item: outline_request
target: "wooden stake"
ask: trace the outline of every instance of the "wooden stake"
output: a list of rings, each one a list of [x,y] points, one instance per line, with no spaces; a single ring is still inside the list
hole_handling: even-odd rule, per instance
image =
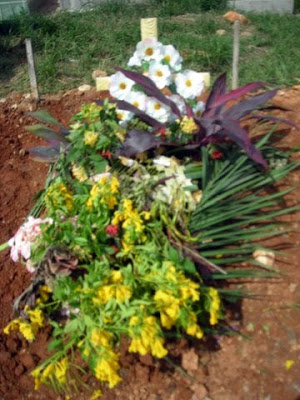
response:
[[[141,34],[141,39],[142,41],[148,38],[149,38],[153,37],[157,39],[158,37],[157,22],[157,18],[143,18],[140,20]]]
[[[238,76],[239,58],[240,38],[240,20],[235,20],[234,23],[233,29],[234,33],[233,54],[232,78],[232,89],[237,89],[238,87]]]
[[[29,74],[31,89],[33,95],[37,102],[40,98],[38,88],[36,76],[34,61],[33,55],[32,44],[31,39],[25,39],[26,52],[27,56]]]

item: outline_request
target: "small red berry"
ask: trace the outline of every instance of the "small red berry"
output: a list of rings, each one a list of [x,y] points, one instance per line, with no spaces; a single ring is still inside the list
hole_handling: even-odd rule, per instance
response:
[[[112,224],[107,226],[105,231],[107,232],[105,233],[111,236],[114,237],[118,236],[119,232],[119,227],[116,225],[112,225]]]
[[[166,135],[166,129],[164,127],[160,127],[157,132],[157,134],[163,137],[167,136]]]
[[[211,157],[215,160],[221,159],[223,157],[223,153],[219,150],[214,150],[211,155]]]

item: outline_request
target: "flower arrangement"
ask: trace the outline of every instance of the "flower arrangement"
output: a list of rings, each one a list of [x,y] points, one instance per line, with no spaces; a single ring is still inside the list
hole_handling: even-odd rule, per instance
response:
[[[206,102],[196,100],[205,87],[200,74],[190,70],[182,70],[182,58],[172,45],[164,46],[152,38],[139,43],[128,65],[132,70],[119,69],[112,78],[110,92],[115,99],[84,105],[81,111],[73,117],[70,129],[66,129],[45,112],[32,113],[37,119],[56,126],[56,130],[40,125],[27,128],[47,141],[50,146],[31,149],[34,158],[53,163],[37,208],[9,242],[12,260],[25,262],[32,275],[32,283],[15,302],[14,309],[18,316],[4,330],[5,334],[17,329],[29,341],[33,340],[40,329],[47,323],[52,325],[52,341],[48,348],[54,352],[46,361],[31,372],[37,390],[42,383],[51,384],[60,389],[67,387],[73,375],[83,372],[75,357],[80,354],[84,363],[101,383],[111,388],[121,382],[118,346],[122,336],[128,337],[128,352],[163,358],[168,354],[168,338],[185,336],[200,339],[205,335],[226,329],[225,311],[226,301],[240,295],[239,290],[230,290],[216,284],[221,280],[246,276],[261,276],[265,266],[256,262],[257,269],[224,268],[247,260],[255,264],[252,254],[256,249],[264,249],[256,240],[283,233],[274,218],[285,213],[292,212],[294,208],[279,209],[278,202],[286,193],[265,194],[263,188],[286,176],[297,164],[290,161],[287,154],[270,146],[268,134],[254,146],[240,120],[246,116],[276,121],[276,118],[251,113],[275,95],[275,91],[261,93],[227,108],[228,102],[262,86],[259,82],[227,93],[225,74],[217,79]]]

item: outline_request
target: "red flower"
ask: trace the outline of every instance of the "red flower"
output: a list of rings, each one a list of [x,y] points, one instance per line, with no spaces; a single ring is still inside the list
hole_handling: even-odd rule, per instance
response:
[[[105,233],[111,236],[114,237],[118,236],[119,232],[119,227],[116,225],[112,225],[112,224],[107,226],[105,231],[107,232]]]
[[[113,245],[111,246],[110,246],[113,251],[114,249],[114,255],[118,253],[119,251],[118,247],[114,245]]]
[[[110,159],[111,157],[111,153],[108,149],[107,151],[101,151],[100,154],[103,158]]]
[[[160,127],[157,132],[157,134],[163,137],[167,136],[166,135],[166,129],[164,127]]]
[[[219,150],[213,150],[212,154],[211,152],[211,157],[215,160],[221,159],[223,157],[223,153]]]

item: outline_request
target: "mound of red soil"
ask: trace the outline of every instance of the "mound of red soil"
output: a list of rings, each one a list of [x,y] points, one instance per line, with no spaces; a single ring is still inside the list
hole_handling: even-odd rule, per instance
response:
[[[300,366],[300,299],[298,262],[299,256],[299,212],[287,218],[294,232],[283,236],[280,240],[295,246],[288,250],[288,257],[279,265],[285,275],[280,279],[260,280],[245,286],[262,295],[258,300],[247,299],[243,301],[242,312],[232,316],[234,321],[251,340],[247,340],[239,336],[218,338],[215,343],[196,343],[192,347],[184,341],[170,345],[170,361],[155,361],[150,356],[142,357],[126,353],[126,343],[121,346],[123,383],[113,390],[106,391],[102,398],[108,400],[116,399],[127,400],[261,400],[295,400],[300,398],[300,378],[298,373]],[[26,150],[42,142],[24,129],[35,121],[25,113],[37,109],[32,100],[21,95],[14,95],[0,102],[0,165],[1,177],[0,244],[8,240],[24,220],[34,203],[34,195],[43,187],[48,167],[30,160]],[[46,358],[50,331],[45,329],[33,343],[28,343],[16,332],[7,337],[1,331],[12,318],[12,302],[28,285],[30,277],[25,268],[12,262],[7,250],[0,255],[0,400],[43,399],[64,399],[64,395],[55,394],[51,389],[44,386],[36,393],[29,373],[35,366]],[[75,91],[45,97],[38,106],[38,109],[46,109],[65,125],[73,114],[79,110],[81,105],[101,96],[95,91],[81,92]],[[278,92],[273,104],[285,107],[290,111],[276,111],[276,116],[292,120],[300,126],[300,86],[290,90]],[[283,136],[278,145],[290,148],[300,144],[300,131],[282,124],[278,130]],[[299,172],[295,170],[284,184],[295,186],[299,181]],[[92,390],[100,385],[88,374],[82,378]],[[290,205],[298,202],[300,191],[298,187],[287,200]],[[89,399],[90,393],[84,390],[70,398],[74,399]],[[286,361],[294,361],[290,370]]]

